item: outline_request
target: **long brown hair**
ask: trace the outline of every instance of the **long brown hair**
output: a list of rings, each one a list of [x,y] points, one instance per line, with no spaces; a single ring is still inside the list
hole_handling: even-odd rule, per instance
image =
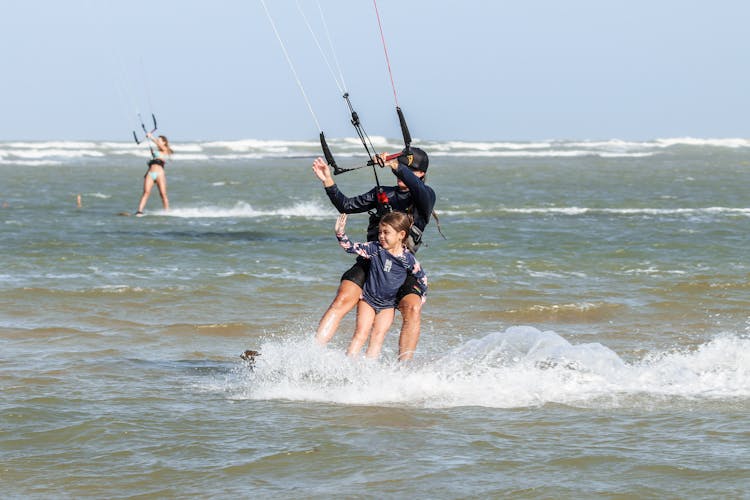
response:
[[[164,144],[165,147],[169,155],[173,155],[173,151],[169,144],[169,142],[166,136],[162,135],[160,135],[159,138],[163,140]]]
[[[402,244],[410,234],[410,229],[413,223],[413,218],[411,215],[401,212],[393,212],[385,213],[378,224],[386,224],[390,226],[398,232],[404,231],[405,235],[402,241]]]

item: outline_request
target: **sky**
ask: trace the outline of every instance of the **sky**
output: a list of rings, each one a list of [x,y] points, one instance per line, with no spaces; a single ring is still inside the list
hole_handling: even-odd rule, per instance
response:
[[[562,139],[601,140],[608,139],[641,140],[671,137],[749,137],[750,37],[747,31],[750,3],[745,0],[460,0],[377,0],[396,93],[394,97],[372,0],[265,0],[310,104],[306,104],[260,0],[22,0],[0,0],[0,50],[4,57],[0,89],[0,140],[129,140],[139,114],[157,116],[160,130],[172,140],[316,139],[321,128],[328,137],[354,137],[347,106],[304,20],[311,24],[329,60],[338,60],[347,90],[369,136],[400,137],[395,105],[400,104],[414,139],[485,141]]]

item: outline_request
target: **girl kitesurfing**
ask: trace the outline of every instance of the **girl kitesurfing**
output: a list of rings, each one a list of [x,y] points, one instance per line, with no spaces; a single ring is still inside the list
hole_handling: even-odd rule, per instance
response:
[[[340,215],[335,226],[336,236],[341,247],[370,263],[367,279],[363,287],[363,293],[357,304],[357,320],[355,332],[347,350],[347,356],[357,356],[365,342],[369,340],[366,356],[371,359],[379,356],[386,333],[393,322],[399,289],[407,278],[411,278],[423,299],[427,290],[427,278],[415,256],[405,247],[412,221],[411,216],[402,212],[394,211],[386,214],[381,218],[378,227],[378,237],[376,242],[358,243],[351,242],[345,233],[347,214]]]

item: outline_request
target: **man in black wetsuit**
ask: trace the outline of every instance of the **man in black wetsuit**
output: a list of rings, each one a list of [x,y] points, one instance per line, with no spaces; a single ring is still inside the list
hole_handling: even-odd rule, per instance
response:
[[[427,154],[422,149],[411,147],[409,153],[387,163],[397,179],[397,186],[382,187],[392,210],[409,213],[414,219],[409,245],[411,251],[416,252],[421,242],[422,233],[430,219],[436,199],[435,193],[424,181],[429,162]],[[369,261],[360,258],[342,277],[336,296],[320,321],[315,339],[324,345],[333,337],[341,320],[358,302],[368,271]],[[377,187],[361,195],[350,198],[341,193],[333,179],[328,165],[321,157],[313,162],[313,173],[321,180],[329,198],[340,213],[371,213],[367,233],[367,241],[377,241],[379,220],[382,215],[382,200],[378,199]],[[411,275],[398,292],[398,307],[403,319],[399,340],[399,361],[412,359],[419,339],[422,301],[421,292]]]

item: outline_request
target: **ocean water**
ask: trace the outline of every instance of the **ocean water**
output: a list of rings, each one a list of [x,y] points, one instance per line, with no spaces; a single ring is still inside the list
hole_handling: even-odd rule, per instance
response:
[[[446,240],[431,223],[418,256],[431,280],[417,355],[411,364],[396,363],[399,315],[378,361],[351,360],[342,355],[354,326],[352,312],[328,347],[316,347],[310,339],[351,258],[337,246],[333,233],[336,214],[310,169],[317,142],[264,141],[182,142],[174,138],[175,158],[166,168],[172,210],[165,214],[155,191],[142,218],[117,215],[136,209],[148,153],[127,142],[0,142],[0,480],[3,498],[237,498],[419,497],[440,498],[750,498],[750,199],[750,141],[677,138],[648,141],[416,142],[432,156],[427,180],[438,194],[437,210]],[[362,169],[335,178],[346,194],[359,194],[373,186],[372,170]],[[340,165],[355,166],[363,161],[356,140],[330,141]],[[349,235],[364,238],[367,216],[350,216]],[[262,351],[253,371],[238,355],[248,347]],[[374,139],[379,150],[397,151],[398,140]]]

